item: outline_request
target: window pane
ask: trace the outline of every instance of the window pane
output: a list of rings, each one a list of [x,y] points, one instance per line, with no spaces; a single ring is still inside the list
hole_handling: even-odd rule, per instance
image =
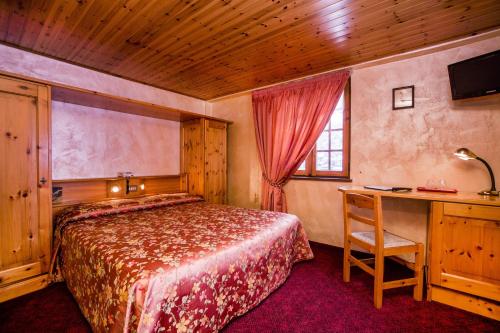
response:
[[[335,130],[329,133],[331,133],[331,145],[330,149],[342,149],[343,147],[343,134],[342,130]]]
[[[306,161],[303,161],[301,165],[299,166],[298,170],[301,171],[305,171],[306,169]]]
[[[331,152],[330,156],[331,162],[331,171],[342,171],[342,152]]]
[[[329,150],[329,132],[322,132],[319,138],[316,143],[317,145],[317,150]]]
[[[335,109],[330,120],[330,124],[332,129],[341,129],[343,126],[343,109]]]
[[[340,109],[343,110],[344,108],[344,93],[342,93],[336,106],[336,109]]]
[[[329,169],[329,153],[327,152],[317,152],[316,157],[316,170],[323,171],[328,171]]]

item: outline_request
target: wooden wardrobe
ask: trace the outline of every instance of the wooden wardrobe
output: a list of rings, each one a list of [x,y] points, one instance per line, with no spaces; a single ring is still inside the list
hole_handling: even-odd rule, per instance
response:
[[[187,174],[187,186],[189,194],[202,195],[207,202],[222,204],[226,203],[227,189],[227,123],[210,119],[203,118],[182,122],[181,127],[181,172]]]
[[[51,185],[50,162],[51,158],[50,127],[50,91],[48,86],[0,76],[0,224],[0,302],[44,287],[47,283],[47,273],[50,260],[52,227],[51,226]]]

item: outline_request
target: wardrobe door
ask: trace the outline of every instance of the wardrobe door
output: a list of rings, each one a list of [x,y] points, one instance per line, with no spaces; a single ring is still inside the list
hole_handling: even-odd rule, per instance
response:
[[[50,256],[51,220],[50,222],[51,190],[49,169],[50,163],[49,119],[49,92],[48,87],[18,80],[0,77],[0,266],[0,287],[47,272]]]
[[[226,203],[227,179],[227,167],[226,163],[227,157],[227,123],[213,120],[205,119],[205,198],[207,202],[222,204]]]
[[[188,175],[187,184],[187,190],[189,194],[204,196],[204,186],[205,182],[204,175],[204,132],[203,128],[204,124],[203,119],[196,119],[189,121],[183,122],[181,126],[181,172]]]

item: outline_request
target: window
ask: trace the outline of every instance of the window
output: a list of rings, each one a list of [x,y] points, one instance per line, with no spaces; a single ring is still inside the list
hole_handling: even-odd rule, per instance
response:
[[[350,82],[348,81],[345,89],[336,106],[330,120],[318,139],[314,148],[295,174],[296,176],[315,177],[348,178],[349,174],[350,120]]]

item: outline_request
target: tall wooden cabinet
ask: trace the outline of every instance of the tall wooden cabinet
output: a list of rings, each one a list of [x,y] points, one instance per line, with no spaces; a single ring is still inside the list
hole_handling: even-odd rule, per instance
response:
[[[441,202],[432,202],[430,253],[430,275],[429,298],[492,318],[500,320],[500,268],[500,207],[481,205]]]
[[[51,248],[51,211],[50,138],[50,92],[47,86],[0,76],[0,302],[41,288],[46,285]]]
[[[187,180],[187,187],[190,194],[202,195],[207,202],[222,204],[226,202],[227,188],[227,123],[210,119],[196,119],[181,123],[181,168],[182,172],[188,175]]]

